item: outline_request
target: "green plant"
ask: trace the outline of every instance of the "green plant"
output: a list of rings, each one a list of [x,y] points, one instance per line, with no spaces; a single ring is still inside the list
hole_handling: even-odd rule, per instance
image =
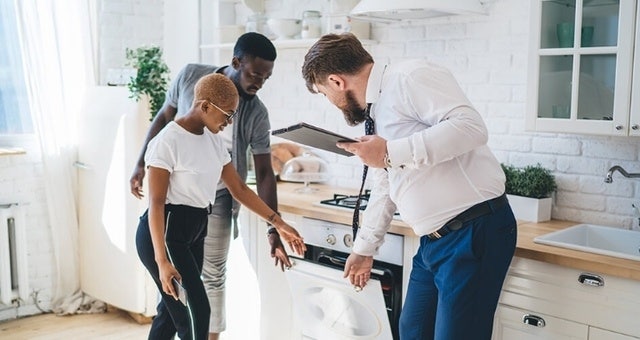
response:
[[[509,165],[501,164],[506,177],[505,190],[507,194],[515,195],[533,198],[543,198],[550,197],[551,193],[557,189],[555,178],[551,173],[551,171],[538,164],[534,166],[530,165],[523,168],[519,168]]]
[[[136,76],[131,78],[128,88],[131,93],[130,98],[134,98],[138,102],[143,95],[149,96],[150,110],[150,120],[152,120],[163,105],[169,79],[169,69],[162,58],[162,50],[155,45],[150,47],[142,47],[135,49],[126,48],[126,57],[128,64],[137,70]]]

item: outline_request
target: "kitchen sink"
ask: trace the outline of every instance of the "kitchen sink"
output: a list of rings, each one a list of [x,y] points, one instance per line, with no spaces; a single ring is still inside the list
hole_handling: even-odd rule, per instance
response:
[[[640,261],[640,232],[612,227],[603,226],[588,224],[578,224],[565,229],[542,235],[534,238],[534,242],[537,243],[560,247],[616,257]]]

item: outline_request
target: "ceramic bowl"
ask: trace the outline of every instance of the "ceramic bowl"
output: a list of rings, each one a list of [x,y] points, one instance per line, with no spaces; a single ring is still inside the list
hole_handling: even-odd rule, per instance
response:
[[[284,18],[280,19],[272,18],[267,20],[267,24],[270,30],[276,35],[278,39],[292,39],[301,32],[301,20],[292,18]]]

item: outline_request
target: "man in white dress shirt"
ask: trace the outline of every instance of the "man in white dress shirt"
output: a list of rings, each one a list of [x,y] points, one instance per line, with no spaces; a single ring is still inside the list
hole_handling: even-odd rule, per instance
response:
[[[359,143],[338,143],[339,147],[355,154],[371,169],[372,189],[363,220],[344,270],[345,275],[355,286],[364,286],[369,279],[374,255],[382,244],[395,210],[420,238],[420,246],[415,256],[404,306],[400,318],[400,339],[490,339],[494,315],[503,282],[515,249],[517,232],[515,219],[504,193],[505,176],[498,162],[487,145],[488,133],[482,118],[466,97],[450,72],[441,67],[422,60],[412,60],[386,64],[376,63],[353,34],[325,35],[311,47],[305,57],[302,74],[311,93],[320,93],[341,110],[349,125],[361,124],[369,116],[375,121],[375,135],[361,137]]]

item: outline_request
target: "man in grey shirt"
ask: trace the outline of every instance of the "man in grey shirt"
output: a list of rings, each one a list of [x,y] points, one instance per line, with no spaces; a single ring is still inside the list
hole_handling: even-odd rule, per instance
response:
[[[237,40],[230,65],[221,67],[199,64],[189,64],[180,71],[167,93],[165,102],[152,122],[130,181],[132,195],[142,198],[142,181],[145,175],[144,156],[147,144],[168,122],[186,113],[192,105],[194,94],[194,85],[203,76],[214,72],[223,74],[234,82],[240,95],[240,100],[237,112],[229,129],[230,134],[221,134],[231,154],[233,164],[244,181],[247,175],[247,152],[250,145],[253,156],[257,184],[258,196],[277,212],[276,181],[271,164],[270,141],[270,124],[267,109],[256,94],[272,73],[276,56],[275,46],[265,37],[257,33],[246,33]],[[225,286],[226,264],[231,234],[238,213],[239,207],[223,184],[219,183],[214,205],[209,216],[208,231],[205,241],[202,275],[211,308],[211,316],[209,330],[209,340],[215,340],[226,327],[225,314]],[[271,247],[271,256],[282,269],[291,264],[278,235],[272,228],[267,233]],[[160,339],[169,339],[177,332],[173,329],[151,329],[149,338]],[[158,306],[157,318],[170,318],[169,313],[161,301]],[[173,325],[169,322],[164,324]]]

